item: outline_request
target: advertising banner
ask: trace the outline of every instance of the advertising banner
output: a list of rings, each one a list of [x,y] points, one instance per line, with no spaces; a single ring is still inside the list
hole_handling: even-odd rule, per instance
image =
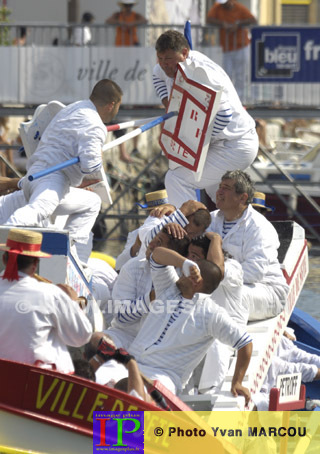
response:
[[[295,27],[258,27],[252,29],[252,76],[251,78],[252,82],[263,82],[304,83],[308,82],[315,83],[319,83],[320,79],[320,27],[303,27],[299,28]]]

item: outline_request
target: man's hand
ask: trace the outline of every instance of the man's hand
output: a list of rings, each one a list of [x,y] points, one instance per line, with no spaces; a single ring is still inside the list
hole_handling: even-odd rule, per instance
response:
[[[6,195],[19,189],[17,185],[20,178],[12,178],[1,176],[0,177],[0,196],[5,195]]]
[[[84,179],[81,184],[81,185],[78,186],[78,188],[86,188],[91,185],[98,183],[102,180],[98,179]]]
[[[199,268],[197,265],[195,266],[190,267],[190,277],[195,284],[198,284],[202,279],[201,273]]]
[[[248,405],[249,401],[250,403],[251,395],[249,389],[245,387],[241,384],[237,382],[233,383],[232,384],[231,389],[231,393],[236,397],[239,395],[241,395],[245,397],[245,404]]]
[[[165,216],[168,216],[173,213],[176,209],[173,205],[169,204],[165,204],[163,205],[155,208],[151,211],[150,211],[149,215],[153,217],[161,218]]]
[[[118,350],[117,348],[115,355],[114,354],[114,359],[121,364],[127,365],[127,363],[131,360],[135,358],[125,350],[126,349],[120,348]]]
[[[205,235],[210,241],[214,239],[219,240],[222,245],[222,238],[218,233],[214,232],[205,232]]]
[[[168,234],[172,235],[173,237],[174,238],[179,239],[183,239],[183,238],[188,236],[187,232],[178,224],[176,223],[167,223],[165,227]]]
[[[207,210],[207,207],[202,203],[194,200],[190,200],[188,201],[183,203],[181,207],[180,206],[180,211],[187,217],[193,214],[200,209],[204,209]]]

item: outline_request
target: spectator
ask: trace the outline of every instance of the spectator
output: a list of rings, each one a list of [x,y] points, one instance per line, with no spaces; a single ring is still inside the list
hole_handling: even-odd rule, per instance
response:
[[[13,40],[12,44],[18,46],[23,46],[26,44],[28,31],[26,26],[20,26],[16,31],[17,35],[15,39]]]
[[[6,160],[11,164],[13,164],[13,154],[12,149],[7,148],[10,144],[9,137],[8,139],[9,129],[9,118],[7,117],[0,117],[0,145],[2,145],[6,147],[4,150],[0,148],[1,153]],[[10,172],[8,167],[7,166],[4,161],[0,160],[0,172],[1,176],[10,176]]]
[[[126,149],[126,142],[122,142],[124,143],[119,144],[120,158],[121,161],[127,163],[132,163],[133,161],[131,157],[128,153]],[[116,130],[112,131],[116,139],[117,139],[125,135],[127,131],[126,129],[118,129],[120,130]],[[137,145],[138,143],[138,136],[137,136],[133,138],[134,148],[131,153],[134,154],[138,153]],[[109,123],[109,125],[113,125],[118,123],[115,121],[113,121]]]
[[[140,14],[132,11],[133,6],[137,3],[133,0],[125,0],[118,2],[121,10],[119,12],[115,12],[113,15],[106,19],[106,24],[113,25],[117,25],[116,31],[115,46],[138,46],[140,45],[137,33],[137,26],[148,23],[147,22],[146,18]]]
[[[0,311],[1,319],[7,321],[0,324],[0,358],[31,364],[37,362],[54,365],[59,372],[70,373],[74,370],[73,364],[67,346],[80,347],[88,342],[92,333],[92,328],[89,321],[77,304],[77,294],[72,288],[65,284],[55,285],[37,281],[34,277],[40,258],[47,258],[51,255],[41,251],[42,234],[34,231],[17,229],[11,229],[8,234],[6,245],[1,245],[0,249],[6,251],[3,256],[5,269],[0,280]]]
[[[90,27],[89,25],[94,22],[94,17],[92,13],[88,12],[84,12],[82,17],[81,24],[82,22],[83,26],[74,28],[74,32],[73,41],[74,45],[79,46],[86,46],[92,43],[92,36],[91,32]]]
[[[207,23],[219,26],[220,30],[220,44],[223,49],[223,67],[233,82],[239,96],[242,101],[244,100],[245,90],[247,79],[248,69],[250,66],[250,58],[249,47],[250,41],[248,33],[248,26],[253,25],[257,23],[256,19],[247,8],[236,0],[217,0],[208,12],[207,19]]]

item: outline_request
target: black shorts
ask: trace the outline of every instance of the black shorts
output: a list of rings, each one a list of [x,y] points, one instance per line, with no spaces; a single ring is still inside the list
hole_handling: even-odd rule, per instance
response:
[[[126,134],[126,129],[121,129],[123,130],[118,130],[112,131],[112,132],[116,138],[119,138]],[[115,121],[111,121],[109,124],[109,125],[113,125],[119,123]]]

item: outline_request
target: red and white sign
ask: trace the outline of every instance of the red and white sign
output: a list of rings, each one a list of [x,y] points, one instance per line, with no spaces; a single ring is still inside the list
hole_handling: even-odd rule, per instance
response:
[[[172,89],[168,108],[168,112],[175,111],[179,112],[178,116],[166,120],[163,127],[160,138],[160,145],[169,160],[169,167],[173,169],[179,166],[183,166],[197,173],[197,179],[200,179],[209,146],[213,124],[219,106],[221,91],[215,91],[209,85],[209,80],[203,68],[195,67],[194,63],[188,64],[185,62],[179,64]]]

